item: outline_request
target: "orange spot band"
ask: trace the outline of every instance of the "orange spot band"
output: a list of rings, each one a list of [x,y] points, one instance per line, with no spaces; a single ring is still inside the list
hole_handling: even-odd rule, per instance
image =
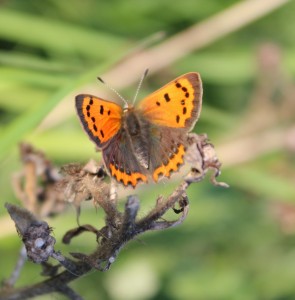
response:
[[[115,167],[113,164],[110,164],[110,168],[111,174],[117,181],[122,183],[126,186],[128,186],[130,183],[134,188],[138,183],[140,181],[147,182],[147,177],[144,175],[138,172],[132,173],[129,176],[128,174],[117,169]]]
[[[179,168],[179,166],[183,164],[183,157],[185,153],[185,150],[184,145],[181,144],[178,148],[178,152],[171,158],[166,166],[163,164],[154,171],[153,176],[154,181],[156,182],[159,180],[159,176],[162,175],[168,177],[170,177],[170,173],[173,171],[177,171]]]

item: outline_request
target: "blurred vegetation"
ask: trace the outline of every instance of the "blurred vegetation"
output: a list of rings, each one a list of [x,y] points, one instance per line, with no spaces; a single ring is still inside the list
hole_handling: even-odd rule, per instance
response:
[[[184,224],[177,228],[145,235],[140,242],[134,241],[121,254],[117,261],[107,273],[94,272],[71,285],[87,299],[295,299],[295,172],[295,127],[295,92],[294,79],[295,75],[294,2],[290,1],[280,8],[242,28],[222,37],[203,48],[184,56],[146,79],[140,91],[141,96],[146,95],[182,73],[193,71],[200,71],[204,85],[204,103],[201,117],[195,128],[196,133],[207,133],[212,141],[223,164],[221,180],[231,184],[228,190],[212,186],[207,179],[189,188],[190,214]],[[90,158],[100,158],[79,125],[74,109],[74,93],[91,92],[100,95],[107,93],[106,88],[96,83],[96,78],[116,68],[116,63],[150,47],[226,9],[239,1],[229,0],[220,1],[188,0],[178,2],[141,0],[112,1],[78,0],[65,1],[51,0],[9,0],[0,3],[0,168],[1,212],[0,250],[1,278],[7,277],[13,269],[21,244],[3,206],[5,201],[18,202],[12,191],[11,181],[13,173],[19,170],[18,143],[24,140],[43,150],[54,163],[61,165],[71,162],[85,162]],[[60,239],[65,230],[76,225],[74,209],[69,209],[67,214],[50,221],[58,241],[58,248],[64,251],[90,252],[95,242],[92,235],[80,237],[70,247],[61,245]],[[156,195],[170,191],[177,182],[141,187],[142,214],[151,207]],[[27,262],[17,286],[40,281],[38,266]],[[104,216],[91,205],[84,205],[80,223],[91,221],[94,225]],[[136,88],[136,83],[124,87],[124,74],[120,74],[123,88],[119,92],[130,99]],[[162,31],[167,35],[155,41],[152,36]],[[110,76],[108,83],[117,89]],[[130,68],[125,70],[126,75],[135,71]],[[53,299],[50,295],[41,299]]]

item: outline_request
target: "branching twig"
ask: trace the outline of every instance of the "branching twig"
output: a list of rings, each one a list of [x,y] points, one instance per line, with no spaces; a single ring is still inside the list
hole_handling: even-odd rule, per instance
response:
[[[222,186],[226,184],[216,182],[215,177],[219,175],[220,163],[217,158],[212,144],[208,143],[206,135],[189,134],[188,139],[189,148],[187,152],[187,160],[192,167],[190,172],[170,196],[166,198],[160,196],[157,200],[154,208],[143,218],[137,220],[140,202],[137,196],[129,196],[125,205],[124,212],[118,211],[116,197],[111,196],[110,185],[105,179],[106,175],[103,166],[91,161],[84,167],[75,164],[63,167],[63,179],[58,182],[59,192],[55,196],[62,197],[59,193],[63,192],[66,197],[78,207],[86,200],[92,199],[94,203],[103,209],[105,213],[105,224],[100,230],[89,224],[80,225],[76,228],[70,230],[64,235],[63,242],[68,243],[75,237],[87,231],[95,234],[98,244],[96,250],[90,255],[82,253],[71,253],[75,260],[68,258],[55,249],[55,240],[52,236],[50,226],[26,209],[10,204],[5,205],[17,228],[26,248],[28,258],[35,263],[41,263],[43,267],[43,274],[51,277],[38,284],[24,288],[12,290],[7,289],[0,295],[0,299],[24,299],[53,292],[58,292],[64,294],[70,299],[83,299],[68,287],[68,283],[76,279],[94,269],[102,271],[107,271],[115,261],[122,248],[130,241],[146,231],[151,230],[161,230],[181,224],[187,216],[189,208],[186,191],[190,184],[201,181],[210,169],[214,170],[212,182]],[[170,221],[164,219],[164,215],[171,209],[179,215],[177,219]],[[51,266],[47,261],[51,257],[59,263],[55,266]],[[66,269],[57,275],[61,266]],[[38,192],[35,186],[30,191]],[[21,194],[26,196],[27,189]],[[180,209],[174,208],[177,203]],[[117,192],[112,191],[113,196]]]

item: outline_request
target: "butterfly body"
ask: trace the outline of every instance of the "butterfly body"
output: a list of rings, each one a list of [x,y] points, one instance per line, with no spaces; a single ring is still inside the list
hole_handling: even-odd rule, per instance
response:
[[[150,177],[157,182],[161,176],[170,177],[171,173],[178,170],[183,163],[186,146],[186,136],[197,120],[201,109],[202,86],[200,78],[198,73],[188,73],[176,79],[143,100],[136,107],[130,106],[123,108],[115,103],[101,99],[91,95],[82,94],[76,97],[76,108],[82,124],[91,139],[101,151],[105,165],[111,176],[126,186],[130,185],[134,187],[141,181],[148,182]]]

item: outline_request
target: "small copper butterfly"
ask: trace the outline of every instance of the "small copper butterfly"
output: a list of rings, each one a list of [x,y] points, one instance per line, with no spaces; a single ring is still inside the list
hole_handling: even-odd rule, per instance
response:
[[[147,183],[150,176],[156,183],[161,176],[169,177],[173,171],[177,171],[184,162],[184,155],[186,151],[186,135],[194,126],[200,114],[202,101],[202,83],[199,73],[187,73],[175,79],[145,98],[135,106],[127,104],[123,107],[115,103],[87,94],[76,95],[76,107],[78,115],[83,126],[90,138],[102,152],[104,163],[110,175],[125,186],[130,185],[134,187],[141,181]]]

